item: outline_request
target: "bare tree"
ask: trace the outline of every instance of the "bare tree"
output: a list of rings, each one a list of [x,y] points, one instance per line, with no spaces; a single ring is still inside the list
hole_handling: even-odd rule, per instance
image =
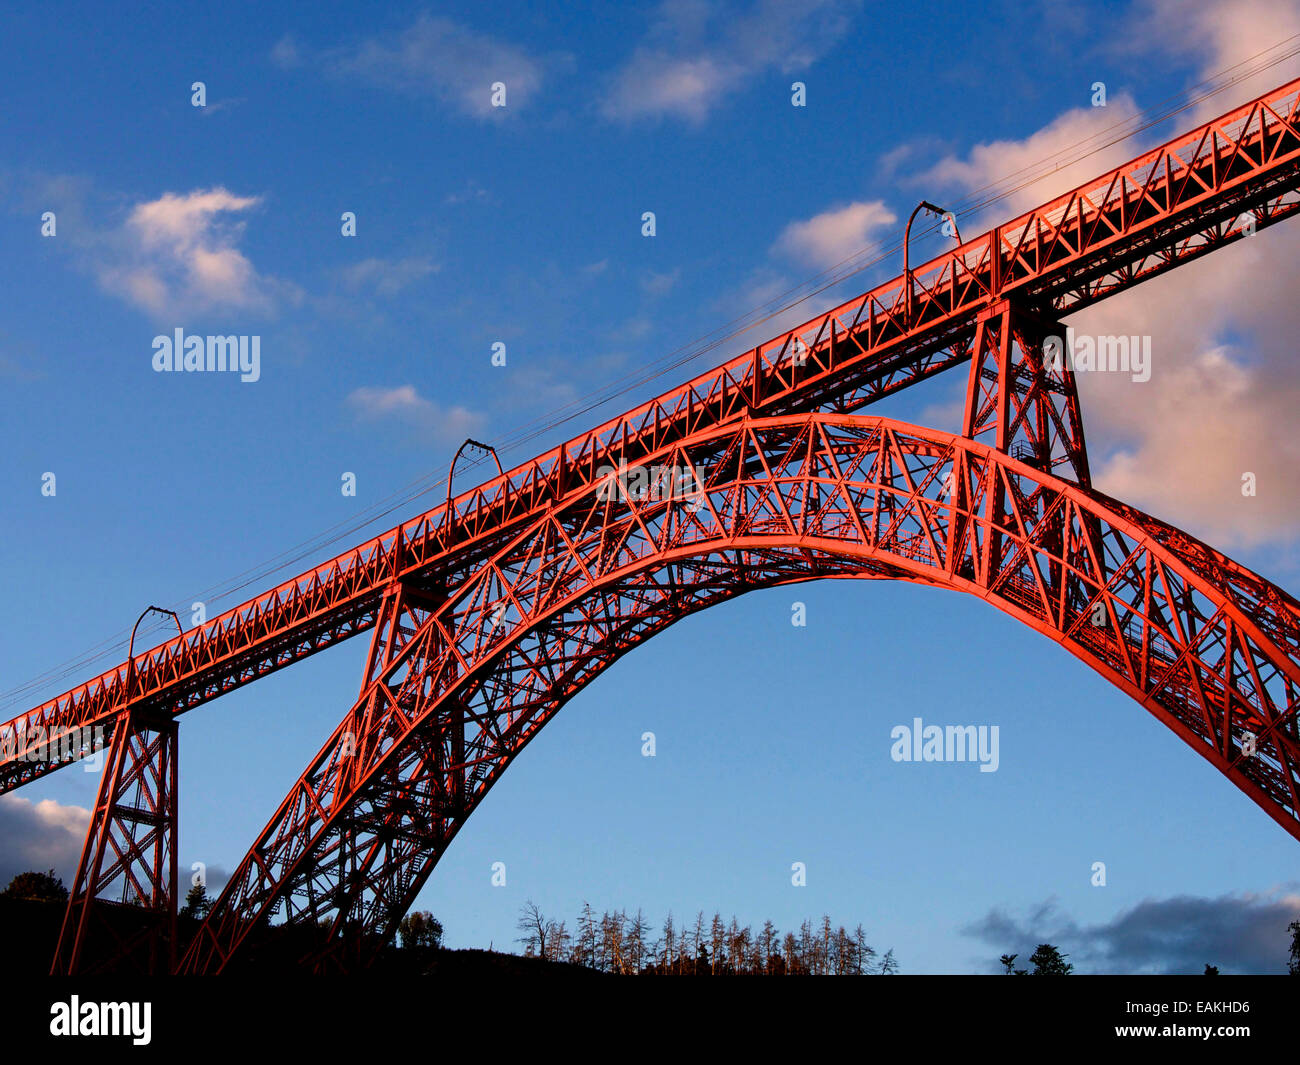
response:
[[[761,956],[761,972],[770,975],[772,970],[772,959],[778,943],[778,931],[770,919],[765,921],[758,940]]]
[[[558,961],[567,958],[572,946],[572,937],[568,930],[564,921],[556,922],[550,919],[547,923],[547,932],[546,941],[547,947],[546,960]]]
[[[590,903],[584,901],[583,909],[579,918],[574,953],[574,960],[579,964],[586,966],[594,966],[596,950],[596,927],[595,920]]]
[[[644,918],[642,911],[639,908],[628,927],[628,939],[626,952],[632,972],[639,974],[643,969],[646,950],[645,940],[650,928]]]
[[[872,963],[876,952],[867,944],[865,931],[859,922],[854,932],[855,952],[855,959],[856,963],[854,971],[855,975],[863,975],[872,972]]]
[[[601,920],[601,939],[609,970],[620,974],[625,971],[623,933],[624,914],[619,911],[603,914]]]
[[[787,933],[784,938],[783,945],[784,957],[787,974],[794,975],[798,973],[799,957],[798,941],[793,933]]]
[[[517,923],[517,928],[522,934],[517,941],[524,944],[526,956],[535,956],[545,959],[547,955],[548,938],[552,923],[546,920],[537,906],[529,899],[524,905]]]
[[[597,916],[585,902],[572,936],[564,922],[547,919],[530,899],[523,908],[518,924],[526,955],[549,960],[567,960],[613,974],[638,974],[651,971],[666,974],[844,975],[891,974],[900,971],[891,949],[878,962],[861,923],[850,933],[843,925],[833,926],[827,914],[817,924],[804,919],[797,933],[781,934],[771,920],[765,920],[759,932],[732,917],[728,923],[716,912],[706,927],[703,911],[698,912],[695,921],[678,928],[670,911],[664,920],[662,937],[651,940],[649,925],[640,909],[630,918],[626,910],[607,911]]]

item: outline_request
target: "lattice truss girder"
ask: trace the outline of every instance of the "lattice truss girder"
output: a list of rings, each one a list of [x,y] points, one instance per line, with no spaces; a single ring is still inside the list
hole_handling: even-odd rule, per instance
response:
[[[834,309],[421,516],[0,727],[0,792],[68,763],[38,756],[50,741],[96,723],[120,738],[123,720],[159,722],[366,629],[375,628],[362,698],[268,827],[191,959],[191,967],[220,967],[257,923],[280,911],[296,925],[321,921],[321,966],[359,960],[381,940],[492,779],[561,702],[629,647],[690,611],[749,588],[821,576],[901,577],[980,593],[1054,637],[1131,692],[1294,833],[1294,609],[1282,592],[1175,530],[1091,491],[1073,380],[1043,364],[1042,339],[1062,316],[1300,211],[1300,82],[1289,83]],[[789,461],[774,413],[857,409],[973,357],[964,433],[978,442],[954,447],[936,490],[933,467],[908,468],[941,438],[897,425],[873,472],[835,482],[847,508],[837,519],[822,478],[803,477],[804,499],[787,498]],[[583,506],[610,460],[644,461],[671,453],[711,472],[708,495],[677,519],[603,499],[599,538]],[[138,815],[103,807],[83,855],[99,857],[68,911],[99,897],[118,876],[140,894],[136,836]],[[478,596],[492,608],[488,651],[462,625]],[[914,496],[912,515],[886,505],[894,473]],[[155,754],[127,748],[113,780],[128,779]],[[716,477],[734,462],[731,510]],[[706,511],[714,542],[691,540]],[[732,438],[740,419],[764,438]],[[980,450],[984,437],[1010,459]],[[871,485],[882,499],[852,499]],[[1059,492],[1053,472],[1077,483]],[[491,651],[505,630],[518,638]],[[524,535],[533,554],[514,555]]]
[[[171,719],[149,721],[139,714],[125,715],[114,729],[86,839],[71,890],[52,970],[54,974],[88,973],[125,963],[147,973],[170,967],[175,935],[177,757],[177,723]]]
[[[467,564],[466,555],[487,558],[508,538],[570,492],[595,481],[603,464],[622,455],[631,462],[751,413],[769,415],[821,409],[850,412],[969,359],[980,313],[999,300],[1012,299],[1057,319],[1300,212],[1300,81],[1279,87],[933,259],[913,271],[911,301],[903,278],[894,278],[454,499],[450,511],[437,508],[144,654],[134,667],[139,686],[128,693],[124,664],[0,726],[0,791],[8,791],[68,763],[33,757],[45,735],[64,737],[77,728],[110,723],[132,700],[162,712],[178,714],[373,626],[392,570]]]
[[[245,859],[215,907],[185,965],[192,970],[221,969],[260,923],[273,917],[322,930],[312,948],[319,967],[356,961],[388,939],[448,843],[505,766],[568,699],[627,650],[687,614],[750,589],[829,575],[915,580],[977,594],[1049,636],[1132,695],[1228,776],[1299,839],[1296,712],[1300,667],[1300,609],[1286,593],[1192,539],[1135,511],[971,440],[887,420],[817,414],[746,422],[667,449],[655,462],[689,470],[703,490],[667,498],[615,502],[596,488],[552,509],[428,610],[404,604],[400,582],[389,593],[387,608],[402,623],[377,635],[365,689]],[[994,493],[1002,503],[995,512],[983,505]]]
[[[1038,316],[1004,299],[992,305],[978,317],[969,376],[962,435],[1008,453],[1017,459],[1087,487],[1091,483],[1080,409],[1072,366],[1065,356],[1066,328],[1058,321]]]

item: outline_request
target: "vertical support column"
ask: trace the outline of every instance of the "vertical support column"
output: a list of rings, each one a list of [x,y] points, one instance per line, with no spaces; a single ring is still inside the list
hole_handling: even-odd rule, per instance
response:
[[[396,778],[379,787],[375,806],[361,819],[340,822],[332,900],[334,913],[324,942],[300,959],[318,973],[347,972],[362,968],[378,948],[373,931],[366,924],[363,893],[375,887],[371,867],[378,852],[387,847],[411,800],[403,794],[409,784]],[[360,695],[366,701],[358,703],[353,749],[344,777],[346,792],[358,788],[379,752],[379,737],[385,733],[394,708],[390,689],[408,669],[422,670],[427,656],[418,652],[384,684],[375,683],[400,656],[428,613],[436,608],[441,589],[432,595],[396,580],[384,593],[370,647]]]
[[[356,824],[340,823],[338,878],[331,899],[334,915],[324,944],[301,961],[317,974],[354,971],[367,967],[384,948],[385,940],[379,933],[395,931],[375,923],[376,899],[404,898],[413,874],[409,856],[417,852],[416,838],[427,843],[444,835],[448,824],[463,814],[467,800],[465,754],[466,705],[456,701],[426,727],[417,753],[402,767],[394,767],[371,787],[368,812]],[[387,638],[377,633],[371,658],[381,665],[390,661],[402,645],[386,646],[398,639],[396,627],[404,612],[413,632],[440,603],[447,592],[442,585],[423,591],[407,588],[393,608],[393,634]],[[447,648],[436,629],[428,635],[427,642],[408,658],[402,668],[427,679],[418,688],[431,694],[435,671],[431,672]],[[398,709],[405,714],[416,711],[407,693]],[[373,681],[376,669],[366,674]],[[370,749],[363,737],[361,748]],[[358,773],[351,786],[361,781]]]
[[[1075,378],[1064,348],[1064,327],[1057,321],[1031,313],[1007,300],[999,300],[979,315],[970,369],[962,434],[1054,475],[1090,488],[1090,477]]]
[[[338,908],[325,949],[316,954],[317,972],[347,972],[355,968],[364,951],[363,928],[352,911],[359,891],[358,878],[364,867],[366,825],[346,823],[341,825],[334,881]],[[384,594],[369,649],[360,692],[362,697],[399,654],[419,622],[408,613],[412,607],[406,586],[396,578]],[[366,773],[374,755],[376,727],[391,711],[387,686],[381,685],[371,692],[359,719],[345,778],[347,791],[355,788]],[[410,630],[402,629],[404,621]]]
[[[1036,469],[1090,488],[1090,475],[1075,380],[1064,347],[1065,330],[1056,320],[1041,317],[1003,298],[982,311],[977,321],[961,435],[988,445]],[[987,587],[1001,565],[1002,537],[999,529],[1011,519],[1006,485],[995,467],[989,466],[979,484],[964,474],[954,486],[954,517],[950,527],[950,566],[959,572],[968,554],[974,557],[968,574]],[[967,539],[974,534],[966,517],[976,507],[982,515],[983,539],[976,551]],[[1042,544],[1055,557],[1064,549],[1064,527]],[[1022,512],[1044,503],[1018,497],[1015,504]],[[1047,581],[1054,587],[1062,576],[1054,563]]]
[[[124,711],[115,725],[109,753],[51,969],[52,976],[112,971],[170,973],[175,964],[177,884],[177,788],[178,724],[171,716],[152,718],[138,707]]]

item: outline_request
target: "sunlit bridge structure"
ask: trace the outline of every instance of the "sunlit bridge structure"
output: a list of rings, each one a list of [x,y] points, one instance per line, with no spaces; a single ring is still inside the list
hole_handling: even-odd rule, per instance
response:
[[[51,756],[48,741],[99,725],[108,754],[52,971],[87,973],[111,964],[191,973],[231,971],[259,956],[268,922],[299,927],[297,961],[319,972],[362,968],[384,946],[460,828],[514,757],[573,695],[632,648],[685,616],[752,590],[823,578],[906,580],[973,594],[1060,644],[1164,723],[1292,835],[1300,839],[1300,608],[1288,593],[1187,534],[1093,488],[1078,396],[1069,362],[1044,357],[1044,340],[1063,333],[1061,318],[1294,215],[1300,208],[1300,80],[1270,92],[959,246],[198,626],[1,725],[0,790],[11,791],[71,763]],[[363,685],[238,866],[183,958],[175,950],[178,721],[186,711],[363,632],[371,644]],[[863,413],[871,404],[960,365],[969,367],[964,419],[956,434]],[[611,492],[607,471],[621,465],[687,470],[671,491]],[[133,922],[104,919],[132,907]]]

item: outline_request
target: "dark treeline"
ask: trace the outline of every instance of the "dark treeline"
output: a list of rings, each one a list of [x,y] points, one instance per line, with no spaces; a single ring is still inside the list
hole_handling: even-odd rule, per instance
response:
[[[624,975],[845,975],[894,974],[900,970],[891,950],[878,957],[860,924],[851,932],[824,916],[819,926],[806,919],[797,932],[781,933],[769,919],[759,929],[740,925],[734,916],[727,922],[718,914],[707,920],[703,912],[677,926],[671,912],[658,929],[652,928],[639,909],[633,916],[624,911],[597,913],[586,903],[573,927],[545,916],[531,901],[524,905],[518,924],[525,956],[580,965],[603,972]]]

